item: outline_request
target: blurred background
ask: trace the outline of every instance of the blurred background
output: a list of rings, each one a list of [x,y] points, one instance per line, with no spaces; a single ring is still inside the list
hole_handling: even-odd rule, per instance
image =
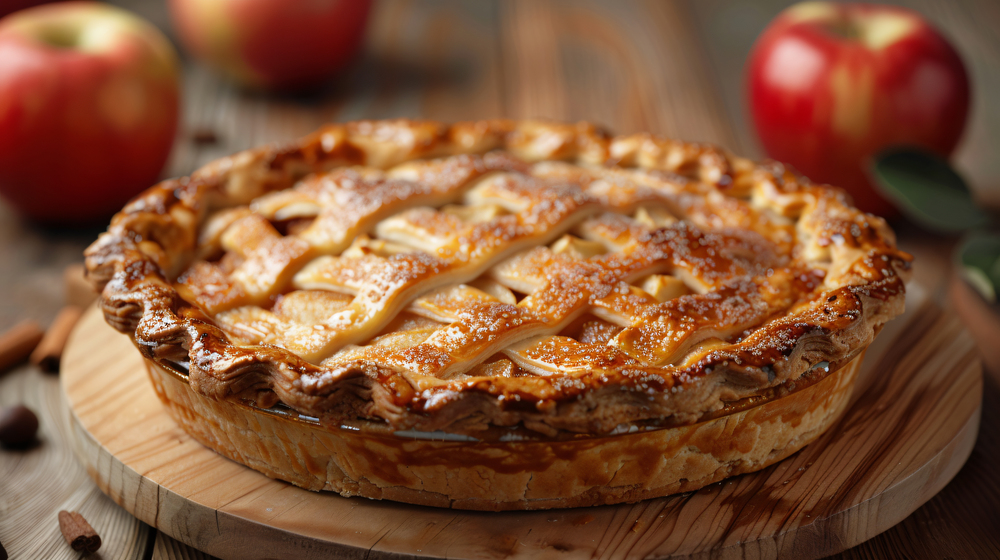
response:
[[[180,112],[174,140],[160,178],[187,175],[206,162],[263,143],[292,141],[327,122],[404,117],[450,121],[502,117],[592,121],[616,133],[646,131],[686,140],[713,142],[757,160],[766,156],[750,119],[745,69],[754,41],[791,1],[690,0],[607,2],[592,0],[376,0],[371,6],[358,53],[330,76],[301,91],[243,85],[190,53],[164,0],[117,0],[110,2],[152,23],[172,42],[180,56]],[[1000,67],[1000,3],[995,0],[910,0],[888,3],[914,9],[940,31],[962,58],[972,86],[967,125],[951,161],[982,207],[1000,207]],[[82,260],[81,253],[108,222],[69,228],[60,223],[41,225],[25,219],[0,197],[0,331],[28,318],[47,325],[63,305],[63,269]],[[954,484],[895,529],[843,555],[852,558],[915,556],[946,557],[961,545],[969,555],[997,549],[996,542],[978,549],[979,529],[998,529],[999,509],[975,489],[984,480],[991,480],[993,496],[997,496],[996,483],[988,473],[1000,458],[1000,444],[994,430],[983,429],[972,460]],[[919,276],[946,307],[951,259],[959,235],[931,232],[902,216],[892,220],[903,247],[916,254]],[[51,381],[39,381],[25,366],[0,383],[1,401],[15,393],[44,407],[58,391]],[[1000,427],[995,405],[1000,405],[996,382],[987,380],[984,426]],[[969,319],[974,332],[989,333],[980,321],[997,321],[997,306],[978,301],[987,318]],[[223,29],[203,40],[209,43],[232,31]],[[0,80],[5,62],[0,53]]]

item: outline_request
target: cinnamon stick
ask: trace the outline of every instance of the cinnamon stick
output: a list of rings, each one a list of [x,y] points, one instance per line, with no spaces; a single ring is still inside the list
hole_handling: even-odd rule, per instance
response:
[[[70,512],[63,510],[58,513],[58,520],[61,531],[66,541],[73,550],[87,554],[95,552],[101,547],[101,539],[91,525],[78,512]]]
[[[85,268],[83,264],[73,264],[66,267],[64,271],[64,286],[66,302],[68,304],[86,308],[97,298],[98,294],[85,276]]]
[[[28,358],[44,336],[44,332],[35,321],[22,321],[0,335],[0,373],[21,362]]]
[[[74,305],[68,305],[61,310],[38,345],[31,354],[30,358],[31,362],[47,372],[58,372],[59,363],[69,335],[82,313],[82,309]]]

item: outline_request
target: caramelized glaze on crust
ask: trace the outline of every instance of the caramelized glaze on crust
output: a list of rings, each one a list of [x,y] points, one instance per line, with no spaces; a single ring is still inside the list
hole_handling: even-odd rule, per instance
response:
[[[853,209],[838,189],[814,185],[778,164],[755,164],[711,146],[688,144],[647,135],[609,137],[588,124],[488,121],[450,125],[408,121],[366,121],[326,127],[288,147],[251,150],[214,162],[187,177],[158,184],[129,204],[87,252],[88,275],[103,292],[101,301],[108,323],[131,335],[147,359],[188,370],[192,389],[208,397],[246,399],[265,409],[279,401],[330,426],[360,418],[385,421],[393,428],[483,435],[497,426],[517,425],[551,436],[561,431],[600,434],[637,422],[691,423],[734,402],[794,381],[823,361],[835,370],[862,352],[882,324],[902,311],[909,256],[897,250],[885,221]]]

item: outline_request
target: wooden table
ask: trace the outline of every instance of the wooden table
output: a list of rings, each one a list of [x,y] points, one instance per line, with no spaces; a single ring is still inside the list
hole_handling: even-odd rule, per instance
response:
[[[722,0],[640,2],[436,1],[380,1],[374,9],[365,54],[354,67],[322,91],[307,95],[273,97],[240,91],[196,63],[185,61],[184,119],[166,176],[185,175],[206,161],[261,143],[293,139],[325,122],[362,118],[425,117],[448,121],[496,116],[587,119],[622,133],[645,130],[685,139],[718,142],[741,154],[761,156],[744,117],[741,67],[754,37],[786,3],[776,0],[751,3]],[[0,405],[24,402],[40,413],[42,445],[26,452],[0,451],[0,539],[16,558],[77,558],[58,535],[56,512],[62,508],[82,511],[104,536],[103,558],[206,558],[138,521],[100,492],[72,455],[57,379],[24,365],[0,378]],[[839,556],[843,558],[1000,558],[1000,489],[994,475],[1000,457],[1000,371],[986,374],[982,423],[978,443],[963,471],[935,498],[888,532]],[[905,3],[929,16],[953,39],[969,66],[976,87],[972,120],[956,161],[982,198],[1000,200],[1000,108],[989,101],[1000,98],[1000,4],[990,0],[951,2],[911,0]],[[81,259],[80,254],[99,231],[46,231],[21,222],[0,201],[0,330],[26,317],[48,323],[62,304],[62,268]],[[903,222],[896,226],[903,246],[917,255],[916,276],[943,299],[952,240],[932,237]],[[170,32],[165,9],[160,1],[118,0]],[[195,144],[194,131],[211,129],[220,139],[216,144]]]

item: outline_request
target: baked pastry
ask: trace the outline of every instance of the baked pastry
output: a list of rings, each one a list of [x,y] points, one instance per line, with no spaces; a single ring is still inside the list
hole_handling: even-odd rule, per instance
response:
[[[883,324],[902,311],[909,261],[883,220],[854,210],[840,190],[814,185],[778,163],[756,164],[712,146],[679,142],[646,134],[612,137],[590,125],[498,120],[453,124],[406,121],[366,121],[327,126],[289,146],[255,149],[213,162],[189,176],[160,183],[129,203],[86,253],[89,278],[103,291],[100,303],[108,322],[131,337],[148,362],[154,385],[176,420],[199,441],[244,464],[307,488],[433,505],[479,509],[547,508],[620,502],[691,490],[733,474],[761,468],[801,448],[831,424],[846,404],[861,355]]]

